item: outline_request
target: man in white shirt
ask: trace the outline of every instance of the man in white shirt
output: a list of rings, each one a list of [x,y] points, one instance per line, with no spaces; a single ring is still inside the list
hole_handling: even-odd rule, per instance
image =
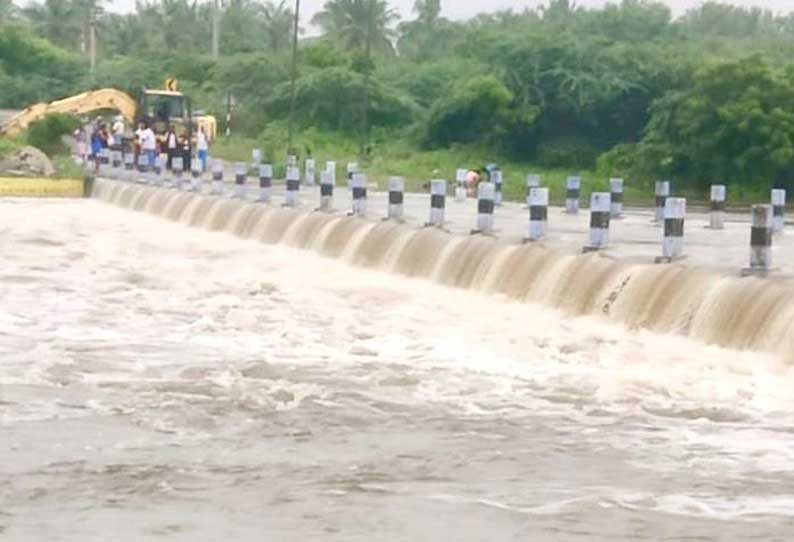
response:
[[[150,167],[154,166],[156,157],[156,147],[157,147],[155,134],[147,124],[140,135],[142,152],[146,155],[148,163]]]
[[[197,156],[202,164],[202,171],[206,171],[207,169],[208,147],[208,143],[206,135],[202,127],[199,127],[197,135]]]
[[[114,144],[120,147],[123,143],[123,137],[125,129],[125,125],[122,116],[117,116],[113,125],[112,130],[114,138]]]

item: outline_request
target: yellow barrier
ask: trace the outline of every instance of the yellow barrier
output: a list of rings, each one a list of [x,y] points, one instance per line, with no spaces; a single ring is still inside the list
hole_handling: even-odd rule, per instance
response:
[[[82,197],[84,194],[84,184],[82,180],[72,179],[25,178],[5,177],[0,177],[0,197]]]

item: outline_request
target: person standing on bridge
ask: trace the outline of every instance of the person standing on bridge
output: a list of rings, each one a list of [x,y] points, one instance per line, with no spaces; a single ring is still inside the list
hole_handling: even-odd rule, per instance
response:
[[[155,164],[157,143],[155,135],[153,131],[149,125],[145,123],[145,127],[141,133],[141,150],[146,155],[149,166],[153,166]]]
[[[205,133],[203,127],[199,127],[197,135],[197,157],[202,165],[202,171],[206,172],[207,168],[208,150],[208,141]]]
[[[167,154],[167,169],[171,171],[173,158],[179,155],[179,150],[178,139],[173,127],[169,124],[165,137],[165,150]]]

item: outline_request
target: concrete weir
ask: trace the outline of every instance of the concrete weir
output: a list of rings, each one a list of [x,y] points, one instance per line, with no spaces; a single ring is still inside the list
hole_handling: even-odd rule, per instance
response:
[[[749,279],[699,267],[676,264],[663,265],[606,257],[597,253],[579,255],[538,244],[521,245],[489,236],[462,236],[436,228],[416,228],[411,225],[283,207],[98,179],[93,188],[93,197],[125,208],[153,213],[173,221],[274,244],[283,244],[382,271],[432,280],[447,286],[499,294],[521,301],[545,304],[570,316],[599,315],[632,328],[643,328],[662,333],[677,333],[723,347],[774,352],[794,362],[794,283],[787,279]]]

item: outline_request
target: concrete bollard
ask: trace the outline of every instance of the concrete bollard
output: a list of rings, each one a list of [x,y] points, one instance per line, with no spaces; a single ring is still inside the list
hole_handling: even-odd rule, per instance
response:
[[[298,199],[300,187],[300,169],[295,166],[289,166],[286,171],[286,206],[291,207],[296,207],[298,204]]]
[[[352,184],[353,176],[358,170],[358,164],[354,162],[349,162],[346,167],[347,175],[347,184],[348,188],[352,189]]]
[[[662,251],[662,256],[656,259],[656,263],[671,262],[682,257],[683,247],[684,226],[686,213],[686,198],[673,198],[669,197],[665,199],[664,218],[664,233]]]
[[[664,219],[664,211],[667,198],[670,196],[670,181],[657,181],[655,184],[655,216],[654,220],[661,223]]]
[[[465,185],[466,181],[467,170],[462,168],[456,170],[456,177],[455,200],[457,202],[463,202],[466,200],[467,194]]]
[[[572,176],[567,178],[566,185],[567,190],[566,193],[566,213],[571,214],[578,214],[579,208],[579,201],[581,186],[581,178],[579,177]]]
[[[367,208],[367,178],[365,174],[356,172],[353,175],[351,183],[352,189],[352,215],[361,216],[366,216]]]
[[[391,219],[400,221],[403,220],[404,212],[404,181],[402,177],[390,177],[388,185],[388,204],[387,219]]]
[[[134,181],[135,167],[135,156],[131,153],[124,155],[124,169],[123,180],[128,181]]]
[[[774,229],[774,209],[772,205],[752,205],[751,247],[750,260],[750,267],[743,269],[741,274],[744,276],[754,275],[765,276],[772,270],[772,241]]]
[[[150,167],[148,157],[144,154],[140,154],[138,158],[138,171],[139,175],[136,176],[136,182],[141,183],[147,182],[146,176],[148,176]]]
[[[325,171],[327,172],[331,175],[331,179],[335,187],[336,183],[336,162],[334,161],[327,161],[325,165]]]
[[[771,193],[771,203],[773,207],[773,213],[774,217],[773,222],[773,231],[776,233],[784,231],[785,221],[786,189],[773,189]]]
[[[530,198],[532,189],[536,188],[540,188],[541,179],[539,175],[533,173],[527,175],[526,182],[526,197],[527,207],[531,206]]]
[[[610,211],[612,219],[618,219],[622,217],[623,213],[624,180],[621,178],[612,178],[610,181],[610,189],[611,207]]]
[[[431,197],[430,219],[426,226],[442,226],[445,220],[445,206],[447,186],[446,180],[441,179],[431,180],[431,187],[430,189]]]
[[[304,175],[304,181],[306,186],[314,186],[316,177],[315,164],[315,160],[310,158],[305,160]]]
[[[597,251],[607,246],[609,241],[609,231],[611,212],[611,194],[607,192],[596,192],[591,194],[590,211],[590,227],[588,243],[584,248],[584,252]]]
[[[532,187],[529,191],[528,201],[529,211],[529,216],[528,241],[537,241],[543,239],[546,235],[549,198],[549,188]]]
[[[712,185],[710,189],[710,199],[711,203],[710,218],[710,227],[713,229],[724,229],[725,206],[726,196],[726,186],[722,185]]]
[[[321,173],[320,188],[320,210],[328,212],[332,211],[333,203],[334,180],[331,171],[326,170]]]
[[[123,156],[121,151],[117,150],[113,151],[112,152],[112,156],[111,160],[112,162],[112,166],[114,169],[118,169],[122,166],[122,162]]]
[[[191,180],[190,191],[197,192],[201,192],[202,170],[202,163],[199,159],[195,158],[191,161]]]
[[[261,164],[259,167],[259,194],[257,201],[264,203],[270,203],[272,198],[272,186],[273,168],[271,164]]]
[[[492,182],[494,185],[495,192],[494,197],[494,205],[501,206],[503,201],[503,175],[501,169],[496,169],[492,171]]]
[[[212,163],[212,179],[210,193],[214,195],[218,195],[222,194],[223,190],[224,165],[221,160],[214,160]]]
[[[476,222],[476,229],[471,233],[482,233],[488,235],[493,233],[494,218],[493,217],[495,202],[494,203],[495,193],[495,187],[493,183],[485,182],[478,183],[478,210]]]
[[[247,175],[247,164],[243,162],[238,162],[234,164],[235,180],[235,187],[234,198],[245,199]]]
[[[152,166],[151,171],[152,184],[159,186],[165,186],[165,180],[167,177],[166,165],[167,165],[166,157],[160,154],[155,157],[153,168]]]
[[[174,157],[172,160],[172,172],[173,182],[176,189],[180,190],[183,185],[183,174],[184,166],[182,157]]]

